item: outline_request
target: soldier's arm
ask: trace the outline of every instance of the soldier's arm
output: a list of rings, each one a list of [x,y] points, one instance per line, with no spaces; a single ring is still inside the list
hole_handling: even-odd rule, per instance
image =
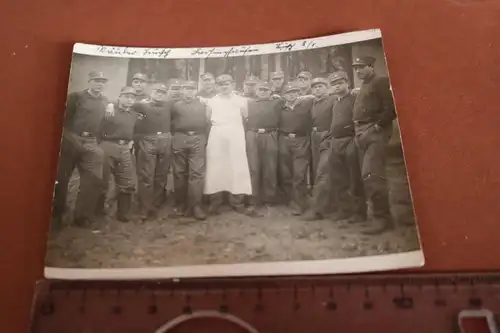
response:
[[[380,116],[379,125],[383,126],[391,123],[396,117],[395,106],[390,85],[388,78],[381,78],[376,83],[376,90],[381,101],[382,108],[382,112]]]
[[[212,112],[212,111],[211,107],[207,104],[205,104],[206,118],[206,134],[207,138],[209,137],[212,126],[211,118]],[[205,141],[208,142],[208,141],[209,140]]]
[[[143,108],[144,103],[140,102],[137,102],[131,107],[131,111],[137,116],[136,121],[134,127],[133,141],[137,141],[139,138],[137,132],[137,128],[139,123],[145,118],[144,107]]]
[[[74,92],[69,94],[67,99],[64,119],[64,123],[66,124],[72,121],[76,112],[77,107],[80,94],[78,92]]]

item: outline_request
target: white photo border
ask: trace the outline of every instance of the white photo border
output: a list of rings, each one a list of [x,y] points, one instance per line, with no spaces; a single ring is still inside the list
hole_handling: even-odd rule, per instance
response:
[[[353,43],[382,38],[381,29],[372,29],[368,30],[358,31],[319,37],[262,44],[253,44],[232,46],[210,47],[170,48],[162,48],[130,47],[75,43],[73,49],[73,54],[78,54],[109,57],[151,59],[187,59],[232,57],[271,54],[298,51],[309,50]]]
[[[221,264],[214,264],[183,266],[128,268],[65,268],[45,267],[44,274],[45,278],[71,280],[144,280],[202,278],[243,277],[276,276],[291,276],[345,274],[362,273],[422,267],[425,261],[422,249],[403,253],[323,260],[291,261],[284,261],[253,263]]]

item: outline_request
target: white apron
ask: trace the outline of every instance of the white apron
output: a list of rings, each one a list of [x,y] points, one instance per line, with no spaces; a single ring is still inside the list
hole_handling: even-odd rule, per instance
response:
[[[249,168],[246,151],[245,131],[244,131],[242,115],[246,116],[247,106],[247,102],[245,98],[233,95],[227,98],[216,96],[206,101],[211,109],[211,119],[212,127],[209,136],[206,151],[206,171],[204,191],[205,194],[211,194],[223,191],[227,191],[233,194],[252,194],[251,181]]]

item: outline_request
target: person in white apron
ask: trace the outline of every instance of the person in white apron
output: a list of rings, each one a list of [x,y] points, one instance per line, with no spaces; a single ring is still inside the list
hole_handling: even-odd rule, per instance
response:
[[[218,94],[214,97],[205,101],[208,105],[210,110],[211,129],[209,134],[206,152],[206,172],[204,193],[210,196],[210,205],[209,214],[217,215],[222,204],[224,192],[229,192],[229,205],[237,212],[252,215],[252,211],[245,208],[243,202],[245,195],[251,195],[252,191],[250,174],[246,150],[244,122],[247,116],[247,99],[234,93],[234,82],[230,75],[225,74],[217,77],[216,82]]]

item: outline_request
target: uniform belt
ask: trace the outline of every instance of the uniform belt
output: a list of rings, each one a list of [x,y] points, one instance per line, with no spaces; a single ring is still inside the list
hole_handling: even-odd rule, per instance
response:
[[[166,135],[170,134],[170,132],[157,132],[155,133],[150,133],[143,135],[147,137],[159,136]]]
[[[274,128],[256,128],[254,129],[250,129],[250,131],[261,134],[267,133],[271,133],[276,132],[276,129]]]
[[[95,137],[92,133],[85,131],[83,133],[82,131],[79,135],[82,137]]]
[[[303,137],[307,135],[307,134],[299,132],[290,132],[280,131],[280,134],[287,137],[292,138],[299,137]]]
[[[113,139],[103,139],[103,141],[106,141],[116,143],[120,145],[127,145],[129,144],[131,140],[127,140]]]
[[[323,129],[325,130],[318,128],[320,127],[314,127],[312,128],[313,132],[325,132],[329,130],[327,129]]]
[[[190,136],[193,135],[199,135],[203,133],[199,131],[194,131],[180,130],[176,130],[176,132],[185,134]]]
[[[354,121],[355,125],[365,125],[374,123],[374,121],[366,120],[356,120]]]

